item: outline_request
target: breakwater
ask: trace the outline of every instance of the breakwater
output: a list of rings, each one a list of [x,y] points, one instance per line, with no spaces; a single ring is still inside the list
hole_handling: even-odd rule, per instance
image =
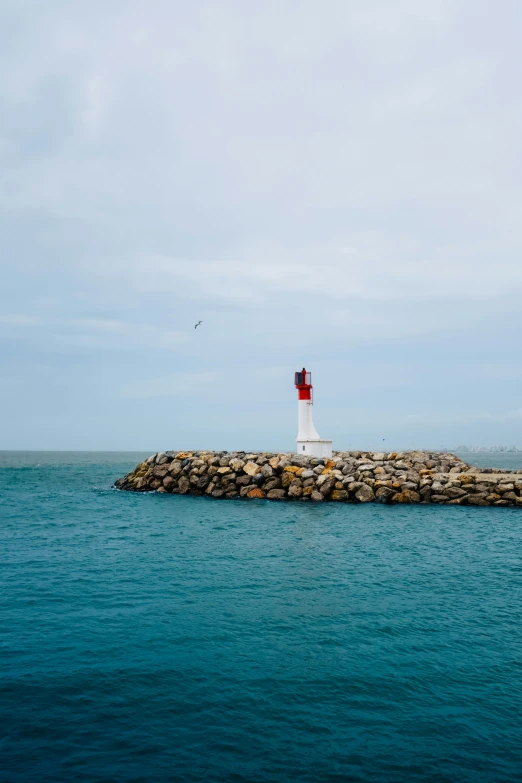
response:
[[[291,453],[190,451],[166,451],[152,455],[125,476],[114,482],[117,489],[140,492],[153,491],[172,494],[208,496],[217,499],[243,498],[248,499],[290,500],[304,502],[375,502],[396,504],[417,503],[487,506],[522,507],[522,470],[514,471],[476,467],[465,462],[453,454],[419,451],[383,453],[354,451],[334,453],[332,460],[306,457]]]

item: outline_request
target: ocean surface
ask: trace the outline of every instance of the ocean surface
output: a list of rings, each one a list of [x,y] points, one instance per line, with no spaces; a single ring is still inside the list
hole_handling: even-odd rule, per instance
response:
[[[114,480],[132,468],[145,454],[0,453],[0,779],[3,783],[207,781],[257,782],[318,781],[497,783],[522,780],[522,510],[514,509],[246,502],[119,492],[110,488]],[[493,466],[522,468],[520,455],[469,455]]]

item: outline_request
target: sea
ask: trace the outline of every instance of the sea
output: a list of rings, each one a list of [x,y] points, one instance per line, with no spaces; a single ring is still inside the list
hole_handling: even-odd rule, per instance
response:
[[[522,509],[285,503],[126,493],[112,489],[113,481],[134,467],[144,453],[0,452],[0,779],[1,783],[217,781],[230,783],[356,781],[382,783],[520,783],[522,774]],[[522,454],[465,456],[490,466],[522,468]]]

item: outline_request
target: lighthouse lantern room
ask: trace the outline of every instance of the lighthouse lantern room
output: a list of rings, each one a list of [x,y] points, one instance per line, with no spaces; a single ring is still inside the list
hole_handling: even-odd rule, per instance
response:
[[[332,441],[321,439],[315,428],[312,415],[313,395],[313,389],[311,377],[311,373],[306,371],[305,367],[302,370],[295,373],[295,385],[298,391],[298,420],[297,453],[303,455],[312,456],[320,458],[331,458],[332,454]]]

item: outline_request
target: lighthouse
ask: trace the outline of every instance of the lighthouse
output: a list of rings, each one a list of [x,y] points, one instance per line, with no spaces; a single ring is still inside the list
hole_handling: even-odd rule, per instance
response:
[[[313,389],[311,377],[311,373],[306,371],[305,367],[302,370],[295,373],[295,383],[298,393],[298,420],[297,453],[322,458],[331,458],[332,454],[332,441],[321,439],[314,426],[312,413],[313,397]]]

